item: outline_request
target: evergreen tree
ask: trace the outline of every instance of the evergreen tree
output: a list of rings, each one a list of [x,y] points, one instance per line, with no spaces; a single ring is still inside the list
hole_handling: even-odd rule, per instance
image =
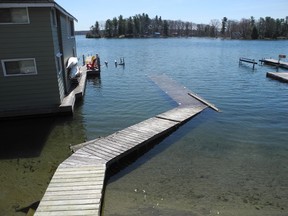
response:
[[[251,37],[253,40],[258,39],[259,36],[258,31],[255,25],[254,27],[253,25]]]
[[[118,33],[118,21],[116,17],[114,17],[112,21],[113,25],[113,35],[111,36],[115,37],[119,36]]]
[[[223,37],[225,36],[226,26],[228,20],[227,17],[223,17],[222,22],[222,24],[221,33]]]
[[[109,19],[108,19],[105,24],[105,37],[109,37],[108,38],[112,37],[113,24],[111,20]]]
[[[125,35],[125,30],[126,20],[122,18],[124,17],[121,15],[120,14],[118,21],[118,36],[123,35]]]
[[[133,31],[134,33],[133,28],[133,22],[132,17],[129,17],[128,21],[127,22],[127,33],[129,37],[130,37],[134,36]]]
[[[163,28],[163,32],[164,36],[166,36],[167,38],[169,29],[169,25],[167,21],[167,20],[164,20]]]

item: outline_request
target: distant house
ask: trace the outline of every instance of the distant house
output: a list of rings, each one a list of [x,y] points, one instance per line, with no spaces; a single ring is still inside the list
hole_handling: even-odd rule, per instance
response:
[[[159,32],[154,32],[154,37],[158,37],[157,38],[161,36],[161,33]]]
[[[74,21],[78,21],[74,17],[58,4],[52,0],[27,0],[23,1],[19,0],[0,0],[0,86],[0,118],[7,117],[55,113],[59,112],[59,107],[65,97],[69,92],[72,84],[66,67],[69,57],[76,56],[76,45],[74,29]]]

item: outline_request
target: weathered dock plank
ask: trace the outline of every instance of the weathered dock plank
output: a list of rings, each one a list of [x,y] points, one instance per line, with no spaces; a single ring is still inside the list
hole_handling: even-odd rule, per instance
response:
[[[103,148],[103,147],[96,144],[91,144],[83,148],[84,152],[86,149],[87,148],[93,151],[98,152],[102,152],[100,153],[107,156],[111,159],[108,160],[110,160],[118,156],[119,154],[119,153],[106,148]]]
[[[59,178],[53,177],[53,178],[53,183],[51,183],[52,181],[49,183],[54,184],[54,183],[57,184],[61,184],[59,185],[67,183],[68,184],[70,183],[75,184],[73,183],[77,184],[79,182],[97,182],[97,184],[101,184],[101,180],[103,179],[103,176],[98,176],[100,177],[94,176],[82,176],[84,177],[80,177],[76,179]],[[85,185],[84,183],[83,185]]]
[[[165,75],[151,77],[154,82],[174,100],[180,105],[173,109],[155,116],[114,133],[106,137],[98,138],[78,145],[73,149],[75,153],[70,156],[67,160],[60,164],[53,177],[35,214],[36,216],[57,215],[65,216],[82,215],[100,215],[101,207],[102,192],[104,184],[106,169],[116,161],[126,156],[141,147],[153,141],[174,130],[209,106],[208,102],[190,96],[191,91],[176,82]]]
[[[92,193],[81,194],[63,195],[55,196],[43,197],[42,201],[49,201],[66,200],[81,200],[81,202],[84,202],[90,204],[91,202],[94,203],[99,203],[100,200],[102,195],[100,195],[102,194],[95,191],[90,192]],[[82,180],[85,181],[85,179]]]
[[[106,149],[110,151],[112,151],[118,154],[120,154],[127,150],[128,149],[118,148],[114,146],[109,145],[109,143],[104,143],[106,144],[101,143],[97,143],[93,145],[96,146],[100,148]]]
[[[87,146],[86,146],[81,149],[91,155],[99,157],[105,161],[106,163],[112,159],[113,157],[110,156],[102,152],[98,152],[93,150],[92,148],[92,151],[89,147],[88,149]]]
[[[59,200],[59,197],[57,196],[60,196],[64,194],[67,196],[82,194],[82,195],[85,194],[97,194],[101,193],[101,189],[99,189],[98,186],[96,190],[95,188],[92,190],[86,190],[88,189],[82,190],[72,190],[64,191],[66,190],[58,191],[51,191],[47,189],[46,194],[46,196],[53,198],[55,199],[53,200],[56,200],[60,202],[64,202],[67,200]],[[69,202],[71,201],[66,201]]]
[[[106,139],[105,141],[99,141],[97,144],[101,146],[105,145],[107,148],[116,149],[117,151],[121,151],[121,152],[129,150],[130,148],[129,146],[125,146],[117,143],[118,142],[114,142],[110,140]]]
[[[68,182],[66,181],[62,182],[64,181],[51,181],[50,184],[51,184],[51,188],[49,189],[54,188],[61,188],[73,186],[77,186],[78,188],[79,184],[79,181]],[[87,186],[102,185],[97,182],[98,181],[94,182],[94,177],[91,181],[87,179],[85,179],[87,180],[80,185],[82,186]],[[81,179],[83,179],[82,177]],[[100,179],[100,176],[99,177]]]
[[[72,203],[68,205],[66,204],[67,205],[61,204],[62,205],[57,205],[54,207],[54,211],[71,211],[71,210],[75,211],[78,210],[76,211],[83,210],[91,210],[95,209],[94,205],[95,203],[81,203],[81,205],[75,205],[75,204],[79,204],[74,202],[74,204],[71,202]],[[51,209],[50,208],[49,206],[43,206],[42,209],[47,211]],[[55,204],[56,203],[52,204],[55,205]]]
[[[92,216],[99,215],[99,209],[87,210],[67,211],[55,211],[48,209],[47,208],[46,212],[42,212],[39,214],[37,210],[36,213],[33,215],[50,216],[61,216],[59,215],[63,216],[67,215],[72,216],[84,216],[82,215],[88,216]]]
[[[97,143],[94,143],[89,145],[87,145],[93,149],[98,150],[99,150],[103,151],[109,154],[115,155],[114,157],[123,152],[124,151],[117,148],[114,148],[105,143],[101,142]]]
[[[266,76],[273,79],[283,82],[287,82],[288,84],[288,72],[267,72]]]
[[[192,117],[197,114],[203,110],[203,108],[197,107],[180,107],[173,109],[167,112],[157,115],[158,118],[161,118],[180,123]]]
[[[88,165],[88,166],[92,164],[104,164],[107,162],[100,158],[93,155],[91,155],[84,151],[80,149],[80,150],[73,154],[67,159],[59,165],[59,167],[63,167],[70,168],[71,166],[82,167],[80,166],[85,167]],[[103,169],[101,168],[103,167],[99,166],[100,169]],[[96,168],[95,166],[94,168]]]

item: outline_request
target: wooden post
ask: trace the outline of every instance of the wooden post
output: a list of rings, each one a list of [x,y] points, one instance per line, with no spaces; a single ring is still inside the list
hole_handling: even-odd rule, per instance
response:
[[[188,92],[188,95],[198,100],[207,106],[218,112],[220,112],[220,111],[216,106],[201,98],[195,94]]]
[[[286,55],[282,54],[279,54],[278,67],[280,66],[280,61],[282,58],[286,58]]]

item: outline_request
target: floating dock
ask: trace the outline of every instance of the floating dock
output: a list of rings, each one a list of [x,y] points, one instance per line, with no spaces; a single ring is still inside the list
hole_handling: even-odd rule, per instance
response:
[[[287,82],[288,84],[288,72],[269,72],[265,75],[268,77],[282,82]]]
[[[150,77],[153,81],[173,99],[177,102],[178,106],[173,109],[148,119],[112,134],[106,137],[96,139],[78,145],[73,148],[75,152],[58,167],[36,211],[35,216],[59,215],[63,216],[82,215],[101,215],[101,201],[104,187],[107,168],[138,150],[165,136],[175,130],[181,125],[208,107],[217,108],[213,105],[198,96],[165,75]]]
[[[258,61],[262,62],[260,63],[263,64],[263,63],[266,64],[276,66],[282,68],[288,69],[288,62],[276,60],[277,59],[263,59]]]

